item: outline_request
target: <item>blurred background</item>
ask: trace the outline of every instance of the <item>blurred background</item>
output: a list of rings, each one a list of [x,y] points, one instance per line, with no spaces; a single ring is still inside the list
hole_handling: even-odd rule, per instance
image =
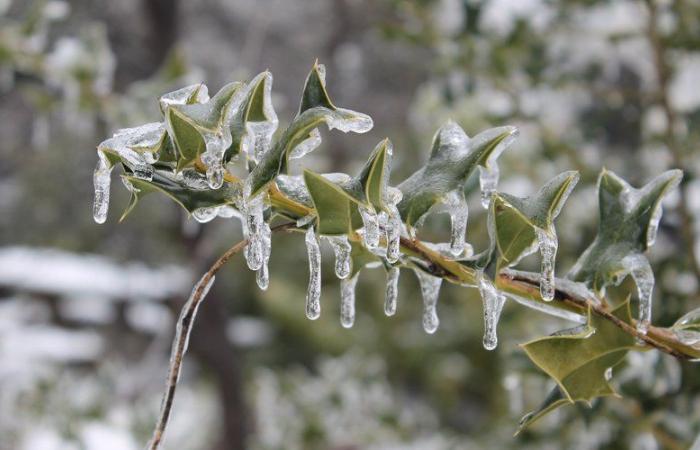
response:
[[[550,177],[566,169],[580,170],[582,178],[558,221],[560,241],[557,275],[563,276],[596,233],[595,177],[604,165],[638,186],[665,169],[680,167],[686,172],[680,191],[669,197],[657,242],[650,256],[656,275],[654,322],[666,326],[700,303],[698,292],[700,221],[700,2],[696,0],[416,0],[120,0],[0,0],[0,450],[140,450],[151,435],[163,388],[174,321],[195,280],[217,256],[242,237],[238,222],[220,218],[201,226],[163,196],[147,196],[125,222],[118,224],[119,210],[128,203],[127,190],[113,183],[111,213],[105,225],[95,225],[91,216],[95,146],[118,128],[159,120],[157,96],[188,84],[204,81],[214,93],[223,83],[270,69],[274,75],[273,100],[283,129],[296,111],[304,79],[316,57],[327,66],[329,91],[338,105],[371,114],[376,128],[362,136],[323,132],[323,146],[303,160],[313,170],[356,172],[380,138],[391,137],[395,146],[393,185],[424,164],[434,130],[451,117],[471,135],[493,125],[518,125],[521,137],[501,159],[501,191],[527,196]],[[240,255],[224,268],[198,316],[164,447],[172,449],[604,449],[689,449],[700,431],[700,379],[697,367],[652,352],[631,354],[615,372],[614,384],[624,396],[563,408],[515,438],[519,418],[540,403],[553,384],[519,352],[518,344],[569,325],[507,302],[499,329],[500,345],[494,353],[483,350],[481,301],[474,290],[443,286],[438,309],[442,327],[432,336],[422,332],[418,283],[408,271],[401,279],[398,314],[390,319],[383,315],[384,271],[363,270],[358,287],[358,317],[352,330],[340,327],[338,282],[332,275],[332,252],[325,248],[322,318],[308,322],[304,314],[307,267],[305,246],[298,236],[279,235],[274,239],[269,290],[260,292]],[[486,243],[485,216],[476,192],[470,199],[469,241],[479,250]],[[446,241],[448,217],[431,217],[421,238]],[[524,267],[537,268],[538,256],[524,260]]]

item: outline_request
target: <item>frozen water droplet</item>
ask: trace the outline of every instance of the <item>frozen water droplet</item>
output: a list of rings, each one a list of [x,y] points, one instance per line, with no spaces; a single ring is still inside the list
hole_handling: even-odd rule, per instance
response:
[[[192,216],[197,222],[201,223],[205,223],[209,222],[215,218],[219,213],[220,208],[217,206],[212,207],[204,207],[196,209],[192,212]]]
[[[484,208],[488,209],[492,197],[496,190],[499,178],[499,168],[496,162],[492,161],[488,167],[479,166],[480,177],[479,177],[481,192],[481,203]]]
[[[209,186],[206,177],[193,169],[186,169],[176,174],[176,179],[186,185],[188,188],[196,190],[205,190],[209,189]]]
[[[256,281],[260,289],[267,290],[269,283],[269,273],[268,266],[271,253],[271,230],[268,223],[264,222],[262,224],[260,236],[262,249],[262,265],[256,274]]]
[[[379,227],[377,213],[372,209],[364,205],[360,204],[358,208],[361,215],[364,227],[363,237],[363,241],[366,247],[370,250],[376,249],[379,244]]]
[[[621,263],[624,269],[630,273],[637,287],[639,306],[639,312],[637,328],[640,333],[646,334],[647,330],[651,323],[652,307],[652,294],[655,281],[653,272],[647,259],[643,254],[631,254],[622,259]]]
[[[289,156],[290,159],[296,159],[301,158],[315,149],[321,144],[322,140],[320,133],[318,129],[319,128],[315,128],[309,133],[309,137],[304,140],[295,146],[290,153]]]
[[[105,156],[100,152],[98,152],[98,162],[93,174],[94,192],[93,217],[96,223],[100,224],[105,223],[109,207],[111,176],[111,168]]]
[[[535,229],[539,248],[542,260],[541,263],[540,286],[540,291],[542,299],[546,301],[553,301],[555,294],[555,262],[558,245],[558,243],[555,229],[551,226],[549,230]]]
[[[342,235],[338,236],[331,236],[327,237],[334,251],[335,257],[335,274],[340,279],[345,279],[350,275],[351,267],[351,246],[346,235]]]
[[[385,298],[384,311],[387,316],[393,316],[396,312],[397,308],[398,288],[398,282],[400,273],[400,269],[397,267],[391,267],[387,274],[386,294]]]
[[[437,331],[439,324],[439,319],[436,310],[440,288],[442,283],[442,278],[432,276],[420,270],[416,269],[414,271],[419,281],[424,306],[422,322],[423,327],[426,333],[432,334]]]
[[[309,265],[309,281],[306,298],[306,314],[307,318],[314,320],[319,318],[321,310],[320,300],[321,288],[321,255],[318,241],[315,234],[313,227],[309,227],[306,232],[305,237],[305,241],[307,249]]]
[[[232,143],[232,138],[229,127],[224,125],[220,130],[212,132],[208,131],[201,134],[206,146],[206,150],[201,156],[201,160],[207,168],[207,181],[211,189],[218,189],[223,185],[225,172],[224,164],[223,160],[225,152]]]
[[[359,270],[356,274],[349,278],[342,279],[340,284],[341,292],[341,308],[340,306],[341,313],[340,317],[341,325],[345,328],[350,328],[353,326],[355,319],[355,296],[356,286],[359,275]]]
[[[446,203],[447,211],[451,220],[451,225],[450,252],[452,256],[457,257],[461,256],[465,252],[466,246],[465,238],[468,216],[468,207],[462,191],[451,191],[447,196]]]
[[[483,344],[485,349],[492,350],[496,348],[498,342],[497,337],[497,327],[500,316],[505,300],[505,296],[498,292],[487,276],[482,273],[478,274],[478,286],[483,303],[484,323],[484,331]]]
[[[206,171],[206,180],[210,189],[218,189],[222,187],[224,182],[225,174],[225,170],[221,165],[216,167],[208,167]]]

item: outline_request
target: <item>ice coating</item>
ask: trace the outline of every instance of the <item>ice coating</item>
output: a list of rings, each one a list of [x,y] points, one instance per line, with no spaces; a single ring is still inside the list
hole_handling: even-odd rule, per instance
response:
[[[646,239],[647,243],[647,247],[653,246],[656,240],[659,224],[661,218],[663,214],[663,207],[659,204],[654,210],[650,219]]]
[[[400,273],[400,269],[397,267],[391,267],[387,274],[386,288],[385,295],[384,311],[387,316],[393,316],[396,312],[397,308],[398,288],[398,282]]]
[[[342,279],[340,284],[341,294],[340,319],[341,325],[345,328],[350,328],[353,326],[355,319],[355,298],[356,286],[359,275],[359,271],[349,278]]]
[[[219,189],[223,184],[226,171],[223,165],[223,160],[226,149],[232,144],[232,137],[228,127],[222,127],[221,130],[213,132],[202,132],[201,134],[206,146],[205,152],[201,154],[201,159],[207,168],[206,172],[206,176],[208,184],[211,189]]]
[[[176,105],[183,105],[188,103],[188,102],[196,91],[195,103],[206,103],[209,99],[207,85],[201,84],[194,84],[163,95],[159,100],[159,104],[162,111],[165,111],[169,106]]]
[[[478,288],[483,301],[484,328],[483,345],[486,350],[494,350],[497,346],[498,342],[497,335],[497,327],[500,316],[505,300],[505,296],[498,292],[495,287],[484,273],[478,273]]]
[[[191,189],[196,190],[205,190],[209,189],[207,178],[193,169],[185,169],[180,172],[176,174],[176,180],[181,182]]]
[[[345,279],[350,275],[351,267],[351,247],[347,235],[342,235],[338,236],[331,236],[327,237],[333,249],[335,256],[335,274],[340,279]]]
[[[370,207],[360,204],[358,208],[361,215],[364,227],[363,237],[363,241],[366,247],[370,250],[376,249],[379,244],[379,237],[380,239],[378,217],[375,211]]]
[[[647,259],[644,255],[636,253],[629,255],[622,259],[621,263],[623,267],[632,277],[636,285],[638,294],[639,310],[637,325],[637,330],[645,335],[651,323],[652,307],[652,294],[655,281],[653,272]]]
[[[269,283],[269,273],[268,266],[271,253],[271,230],[267,222],[263,222],[262,224],[260,236],[262,251],[262,264],[256,274],[256,282],[260,289],[267,290]]]
[[[436,310],[439,293],[442,282],[442,278],[430,275],[420,270],[416,269],[414,271],[419,281],[424,306],[422,322],[423,327],[426,333],[432,334],[437,331],[439,324],[439,319]]]
[[[465,251],[466,244],[465,239],[468,217],[468,209],[466,200],[462,190],[458,191],[453,191],[448,194],[445,202],[445,206],[450,217],[451,223],[450,248],[449,250],[452,256],[457,257],[461,256]]]
[[[692,310],[684,315],[675,322],[674,328],[681,326],[685,326],[693,324],[700,324],[700,308],[695,308],[697,309]]]
[[[558,247],[558,243],[555,229],[551,226],[549,230],[535,229],[538,245],[540,251],[541,257],[540,288],[540,293],[543,300],[548,301],[553,301],[555,294],[555,260]]]
[[[241,217],[240,216],[239,211],[237,210],[233,207],[229,205],[221,205],[218,210],[218,217],[225,218]]]
[[[314,231],[313,227],[309,227],[305,234],[305,241],[307,250],[309,265],[309,280],[306,298],[306,305],[305,309],[307,318],[314,320],[319,318],[321,310],[320,302],[321,286],[321,256],[319,244]]]
[[[165,127],[163,123],[155,122],[136,127],[117,130],[112,137],[102,142],[98,147],[98,154],[106,152],[112,152],[117,154],[122,160],[133,172],[134,177],[150,181],[152,177],[155,169],[150,165],[157,161],[158,155],[155,151],[159,146],[162,139],[165,133]],[[100,158],[105,157],[101,154]]]
[[[322,140],[320,133],[318,129],[319,128],[315,128],[309,133],[309,137],[308,137],[294,147],[291,151],[289,155],[289,159],[296,159],[301,158],[315,149],[321,144]]]
[[[106,158],[102,152],[98,152],[98,162],[93,174],[94,192],[93,217],[96,223],[101,224],[105,222],[108,214],[110,193],[111,175],[111,168]]]
[[[479,178],[481,193],[481,204],[486,209],[488,208],[492,197],[496,190],[499,179],[500,172],[497,164],[494,160],[488,167],[479,166]]]
[[[365,114],[358,112],[342,108],[336,108],[336,110],[331,114],[326,117],[326,123],[329,129],[330,130],[337,129],[343,132],[365,133],[372,129],[373,123],[371,117]]]
[[[212,207],[204,207],[196,209],[192,212],[192,216],[197,222],[201,223],[205,223],[209,222],[215,218],[216,218],[219,213],[220,208],[217,205]]]
[[[262,267],[264,251],[263,232],[263,227],[264,223],[263,212],[264,207],[263,196],[260,195],[244,204],[244,234],[248,241],[244,253],[247,264],[250,269],[256,271]]]

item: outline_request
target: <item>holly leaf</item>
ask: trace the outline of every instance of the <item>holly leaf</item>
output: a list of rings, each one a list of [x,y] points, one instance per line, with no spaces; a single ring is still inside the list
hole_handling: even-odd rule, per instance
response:
[[[304,173],[304,180],[312,200],[317,216],[316,223],[316,230],[319,234],[326,235],[341,235],[350,233],[352,229],[351,203],[356,201],[354,198],[330,180],[321,175],[305,170]]]
[[[604,169],[598,178],[599,218],[598,235],[581,256],[567,276],[571,279],[585,283],[598,291],[611,284],[618,284],[629,273],[629,269],[622,264],[624,257],[632,255],[640,255],[650,247],[654,242],[662,212],[661,205],[663,198],[667,195],[679,184],[682,177],[682,170],[669,170],[656,177],[640,189],[635,189],[624,180],[612,172]]]
[[[214,190],[210,189],[196,190],[178,180],[169,172],[156,170],[151,181],[135,177],[128,174],[122,175],[123,179],[131,185],[131,199],[120,220],[124,220],[131,212],[142,197],[153,192],[160,192],[165,194],[190,213],[200,208],[213,207],[227,204],[234,205],[237,198],[241,197],[241,188],[240,183],[226,183],[219,189]]]
[[[519,432],[561,405],[582,402],[589,405],[594,398],[617,394],[609,382],[609,374],[608,369],[618,364],[635,344],[635,339],[610,321],[592,314],[589,308],[587,325],[535,340],[521,346],[533,363],[555,380],[558,386],[545,400],[539,408],[523,417],[520,423]],[[613,315],[628,324],[632,323],[628,300],[612,311]]]
[[[553,228],[553,223],[579,179],[579,174],[575,171],[568,171],[560,174],[550,180],[531,197],[523,198],[517,197],[504,193],[497,193],[492,204],[496,234],[496,242],[500,257],[499,263],[509,266],[516,264],[521,258],[533,252],[536,247],[537,240],[536,229],[547,231]]]
[[[488,167],[492,164],[496,164],[495,160],[513,141],[517,133],[517,128],[509,126],[489,129],[470,139],[456,123],[449,121],[435,135],[430,156],[426,165],[417,171],[397,187],[402,191],[403,198],[398,207],[402,217],[407,226],[412,227],[417,226],[425,215],[436,205],[446,202],[445,196],[451,191],[463,191],[465,183],[478,166]]]
[[[267,186],[279,173],[286,173],[290,154],[295,147],[313,136],[312,132],[319,126],[325,123],[330,130],[336,128],[344,132],[351,132],[363,133],[369,131],[373,125],[371,118],[364,114],[346,109],[336,107],[331,101],[326,90],[324,66],[315,63],[306,81],[299,110],[296,116],[280,138],[264,156],[248,177],[248,190],[253,197]]]

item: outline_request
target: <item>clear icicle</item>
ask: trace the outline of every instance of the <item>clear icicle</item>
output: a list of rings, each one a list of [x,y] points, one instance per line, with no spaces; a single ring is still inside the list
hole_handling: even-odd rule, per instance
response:
[[[244,220],[244,232],[248,241],[244,254],[248,267],[252,270],[256,271],[261,268],[263,261],[263,247],[262,230],[264,222],[263,213],[263,209],[264,205],[262,196],[259,196],[254,199],[249,201],[245,206]]]
[[[224,167],[223,159],[226,149],[231,145],[232,137],[228,127],[223,127],[222,130],[215,132],[206,132],[201,134],[206,145],[206,150],[201,156],[202,161],[207,168],[206,174],[208,184],[211,189],[219,189],[223,184],[226,171]]]
[[[103,224],[106,220],[109,207],[111,176],[111,167],[109,167],[109,163],[102,152],[98,152],[98,162],[93,175],[94,189],[95,194],[94,195],[93,216],[96,223]]]
[[[638,331],[645,335],[651,323],[652,309],[652,294],[655,281],[653,272],[647,258],[641,254],[633,254],[625,257],[621,262],[623,266],[631,275],[637,287],[639,306],[639,312],[637,326]]]
[[[320,145],[322,141],[320,133],[318,129],[319,128],[315,128],[309,133],[309,137],[304,140],[295,146],[290,153],[289,156],[290,159],[296,159],[301,158],[315,149]]]
[[[356,286],[359,275],[359,270],[355,275],[349,278],[342,279],[340,284],[341,292],[340,321],[343,328],[350,328],[353,326],[355,319],[355,298]]]
[[[374,210],[361,204],[358,209],[361,215],[364,227],[363,240],[366,247],[371,250],[375,249],[379,244],[379,228],[378,217]]]
[[[308,319],[314,320],[319,318],[321,310],[320,300],[321,288],[321,255],[318,241],[315,234],[313,227],[309,227],[306,232],[305,237],[305,241],[307,249],[309,264],[309,281],[306,298],[306,315]]]
[[[553,301],[555,294],[555,262],[558,244],[556,232],[552,226],[549,230],[544,230],[536,228],[536,232],[537,240],[541,256],[540,293],[543,300],[548,301]]]
[[[340,279],[345,279],[350,275],[351,267],[351,251],[352,249],[348,239],[347,235],[342,235],[338,236],[327,237],[333,249],[335,256],[335,274]]]
[[[439,320],[436,309],[440,289],[442,282],[442,278],[430,275],[420,270],[414,270],[420,285],[424,308],[422,322],[423,327],[426,333],[432,334],[436,332],[439,325]]]
[[[465,251],[466,246],[465,237],[467,227],[468,213],[468,209],[466,200],[462,191],[453,191],[448,194],[446,203],[447,211],[451,220],[451,227],[450,252],[454,257],[460,257]]]
[[[496,162],[492,160],[488,168],[479,165],[479,170],[480,174],[479,178],[481,193],[481,204],[486,210],[489,206],[491,198],[496,190],[499,178],[499,168]]]
[[[205,207],[199,208],[193,211],[192,216],[197,222],[202,223],[206,223],[216,218],[219,213],[220,207],[215,206],[213,207]]]
[[[391,263],[395,263],[400,258],[400,243],[401,233],[403,225],[400,214],[396,205],[402,200],[402,192],[396,188],[388,187],[385,200],[386,214],[386,218],[384,226],[385,227],[387,244],[386,253],[387,260]]]
[[[256,274],[256,281],[260,289],[267,290],[269,283],[269,273],[268,266],[271,253],[271,230],[268,223],[263,222],[261,227],[260,240],[262,248],[262,265]]]
[[[386,293],[384,307],[384,311],[387,316],[393,316],[396,312],[397,308],[398,288],[398,282],[400,273],[400,269],[397,267],[393,267],[388,270],[387,276]]]
[[[492,350],[496,348],[498,343],[497,334],[497,327],[500,316],[505,300],[505,296],[498,292],[487,276],[480,273],[478,276],[478,286],[483,303],[484,321],[484,328],[483,345],[486,350]]]

